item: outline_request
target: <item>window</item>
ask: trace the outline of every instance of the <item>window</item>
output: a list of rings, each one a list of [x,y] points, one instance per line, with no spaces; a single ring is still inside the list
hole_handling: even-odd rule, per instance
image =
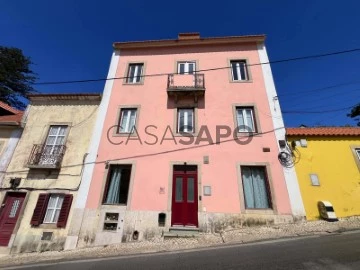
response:
[[[360,148],[355,148],[355,151],[359,160],[360,160]]]
[[[47,154],[55,154],[59,152],[61,147],[59,147],[65,144],[65,139],[67,131],[68,126],[62,125],[51,125],[49,131],[45,144],[44,151]]]
[[[194,74],[196,71],[196,63],[194,62],[178,62],[178,74]]]
[[[127,204],[128,194],[130,181],[131,169],[131,165],[110,165],[108,173],[108,177],[106,185],[105,190],[103,201],[104,204]]]
[[[234,61],[230,61],[232,77],[233,82],[234,81],[244,81],[249,80],[249,78],[247,68],[246,60],[232,60]]]
[[[33,226],[38,226],[43,223],[48,224],[56,224],[57,227],[61,228],[65,228],[68,218],[73,198],[73,194],[58,194],[40,193],[30,223]]]
[[[181,108],[183,109],[178,109],[178,116],[177,129],[177,133],[184,132],[190,133],[194,133],[194,109],[192,108]]]
[[[43,223],[55,223],[58,221],[59,215],[62,205],[64,197],[63,195],[57,195],[53,194],[55,195],[51,195],[49,199],[45,216]]]
[[[236,107],[236,114],[237,122],[238,132],[256,132],[256,128],[254,118],[254,109],[250,107]]]
[[[137,109],[132,108],[130,109],[121,109],[121,110],[118,133],[133,133],[136,122]]]
[[[241,170],[243,187],[245,200],[245,209],[262,209],[271,208],[271,203],[269,191],[268,183],[266,175],[265,167],[259,166],[241,166]]]
[[[137,63],[135,64],[129,64],[126,82],[132,84],[140,83],[143,77],[143,68],[144,64],[142,63]]]

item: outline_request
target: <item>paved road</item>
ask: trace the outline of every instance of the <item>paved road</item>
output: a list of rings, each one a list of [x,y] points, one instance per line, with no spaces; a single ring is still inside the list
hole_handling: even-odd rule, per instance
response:
[[[237,269],[264,269],[268,270],[275,269],[289,269],[326,270],[337,270],[360,269],[360,232],[342,234],[317,237],[305,238],[257,243],[242,245],[226,246],[195,251],[179,252],[110,258],[97,259],[28,266],[25,269],[64,269],[68,270],[99,269],[124,269],[128,270],[137,269],[145,270],[152,269],[156,270],[169,269],[202,269],[206,270],[217,269],[224,269],[228,270]]]

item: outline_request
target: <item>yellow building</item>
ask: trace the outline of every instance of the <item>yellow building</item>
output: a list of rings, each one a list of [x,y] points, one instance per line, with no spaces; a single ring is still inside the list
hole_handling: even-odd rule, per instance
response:
[[[23,112],[11,107],[5,103],[0,101],[0,187],[5,176],[4,171],[6,171],[14,151],[21,135],[22,131],[21,123]]]
[[[329,201],[333,205],[335,212],[338,217],[344,217],[360,215],[360,128],[352,127],[331,127],[305,128],[287,128],[287,138],[295,156],[295,164],[296,172],[306,212],[306,216],[308,220],[314,220],[320,218],[319,212],[317,206],[318,201]]]
[[[0,186],[0,200],[1,204],[0,219],[0,254],[14,253],[53,250],[62,250],[69,230],[74,204],[76,198],[85,164],[90,141],[101,98],[99,94],[43,94],[29,96],[30,103],[23,118],[24,130],[5,173],[4,181]]]

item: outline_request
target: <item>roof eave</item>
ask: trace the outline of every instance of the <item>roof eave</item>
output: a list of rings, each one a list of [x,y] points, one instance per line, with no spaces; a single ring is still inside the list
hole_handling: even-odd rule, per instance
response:
[[[146,48],[169,47],[195,46],[202,45],[207,45],[236,44],[254,42],[264,42],[266,35],[252,35],[250,36],[236,36],[222,37],[206,38],[183,40],[176,39],[164,40],[153,40],[145,41],[123,42],[113,42],[113,49],[127,49]]]
[[[30,101],[57,101],[62,100],[60,101],[73,100],[82,100],[101,101],[102,94],[84,94],[80,93],[78,94],[37,94],[29,95],[28,97]]]
[[[20,122],[12,121],[8,121],[10,122],[0,122],[0,126],[20,126]]]

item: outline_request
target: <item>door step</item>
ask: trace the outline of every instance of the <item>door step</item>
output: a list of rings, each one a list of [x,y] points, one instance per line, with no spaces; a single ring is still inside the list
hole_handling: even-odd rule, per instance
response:
[[[178,226],[180,227],[173,227],[169,228],[169,232],[165,232],[163,236],[164,236],[164,239],[171,238],[192,238],[196,237],[199,233],[199,229],[195,227],[182,227]]]

